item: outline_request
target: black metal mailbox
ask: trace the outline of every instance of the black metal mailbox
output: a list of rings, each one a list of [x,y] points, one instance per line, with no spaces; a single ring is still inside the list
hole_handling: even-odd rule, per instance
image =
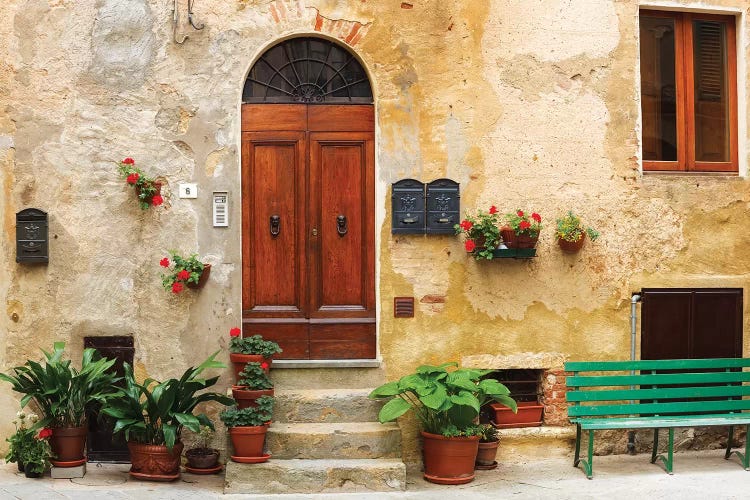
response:
[[[459,223],[460,213],[460,202],[459,183],[449,179],[443,178],[432,181],[426,185],[426,232],[429,234],[454,234],[454,225]]]
[[[49,259],[48,254],[48,217],[46,212],[33,208],[28,208],[17,213],[16,218],[16,239],[17,245],[16,262],[23,263],[47,263]]]
[[[424,234],[425,230],[425,187],[423,183],[417,180],[411,179],[403,179],[392,184],[392,233],[397,234]]]

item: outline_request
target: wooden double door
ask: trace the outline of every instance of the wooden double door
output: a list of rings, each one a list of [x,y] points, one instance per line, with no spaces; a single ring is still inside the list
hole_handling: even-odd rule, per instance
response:
[[[374,172],[374,107],[367,105],[244,104],[242,110],[242,163],[243,335],[259,334],[280,344],[283,349],[281,359],[370,359],[375,357]]]

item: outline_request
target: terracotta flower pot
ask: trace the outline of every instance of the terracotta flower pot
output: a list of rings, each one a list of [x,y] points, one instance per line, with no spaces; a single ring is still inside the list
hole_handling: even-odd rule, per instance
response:
[[[538,235],[534,237],[525,234],[516,235],[516,248],[522,249],[535,248],[538,240]]]
[[[210,469],[214,468],[218,465],[219,451],[212,448],[194,448],[186,451],[185,454],[189,467],[196,469]]]
[[[268,368],[263,371],[269,374],[272,359],[262,357],[261,355],[247,354],[230,353],[230,361],[232,362],[235,375],[235,382],[239,381],[239,374],[244,368],[248,362],[268,363]]]
[[[25,477],[30,478],[38,478],[42,477],[43,473],[41,472],[33,472],[31,471],[31,467],[29,466],[30,467],[24,469],[24,473]]]
[[[517,413],[513,413],[508,407],[498,403],[493,403],[489,406],[495,411],[494,422],[497,428],[527,427],[540,426],[542,422],[543,409],[544,407],[536,402],[517,402],[518,409]]]
[[[583,232],[578,241],[573,242],[558,238],[558,244],[562,251],[569,253],[575,253],[579,251],[583,246],[587,235]]]
[[[247,426],[233,427],[229,429],[230,436],[234,449],[234,454],[231,458],[236,462],[235,458],[250,457],[260,457],[264,456],[263,452],[266,433],[268,429],[267,425],[259,426]]]
[[[166,446],[145,444],[128,441],[128,447],[130,452],[131,462],[130,476],[138,479],[158,481],[171,481],[180,478],[180,459],[184,446],[182,442],[177,442],[170,453]]]
[[[232,386],[232,396],[236,401],[239,408],[240,409],[257,406],[256,400],[262,396],[274,396],[274,388],[263,390],[250,390],[245,387],[247,386]]]
[[[423,440],[424,478],[428,481],[438,484],[462,484],[470,482],[474,479],[474,467],[478,449],[479,436],[461,437],[446,437],[422,431]]]
[[[497,452],[498,451],[499,441],[494,441],[490,442],[480,442],[478,445],[478,450],[476,460],[476,464],[482,466],[490,466],[495,464]]]
[[[502,239],[504,243],[507,248],[517,248],[517,241],[516,236],[514,230],[507,226],[503,226],[500,231],[501,233]]]
[[[187,282],[186,284],[188,288],[195,289],[200,289],[204,287],[210,275],[211,268],[211,264],[205,263],[204,267],[200,277],[198,283]]]
[[[80,427],[62,427],[52,428],[52,434],[49,440],[52,451],[56,458],[50,461],[57,467],[71,467],[81,465],[85,460],[85,445],[88,432],[86,426]]]

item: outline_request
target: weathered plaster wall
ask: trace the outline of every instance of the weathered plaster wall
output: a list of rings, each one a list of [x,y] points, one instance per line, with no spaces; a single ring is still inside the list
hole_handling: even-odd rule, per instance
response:
[[[629,296],[644,286],[748,286],[747,211],[750,194],[746,178],[640,175],[638,162],[637,1],[607,0],[420,0],[409,2],[362,0],[198,0],[194,14],[207,28],[195,32],[186,23],[182,0],[179,24],[173,33],[171,0],[5,0],[0,25],[0,137],[2,249],[0,256],[0,295],[6,305],[0,319],[0,370],[19,364],[56,340],[67,340],[76,358],[85,335],[135,335],[138,373],[159,378],[174,375],[226,344],[226,331],[241,320],[239,102],[246,71],[265,47],[282,37],[317,31],[350,44],[371,73],[377,108],[377,221],[380,312],[379,345],[389,378],[402,375],[420,363],[523,352],[559,353],[576,358],[622,358],[629,354]],[[467,257],[457,237],[391,236],[389,184],[406,176],[426,181],[445,176],[461,181],[462,206],[536,210],[546,219],[534,261],[476,263]],[[14,213],[32,205],[50,213],[51,261],[46,267],[18,266],[14,261]],[[158,260],[170,249],[198,253],[213,265],[210,285],[202,291],[175,296],[160,289]],[[126,156],[165,182],[165,206],[142,212],[116,173],[116,161]],[[600,240],[573,257],[561,254],[552,238],[553,218],[572,208],[603,233]],[[211,228],[209,193],[227,189],[231,195],[230,229]],[[699,5],[742,12],[740,57],[747,58],[748,7],[745,0],[712,0]],[[416,318],[393,320],[392,297],[413,294],[418,304]],[[0,435],[7,435],[17,397],[0,385]],[[177,184],[188,181],[199,183],[198,200],[177,199]],[[675,6],[697,6],[688,2],[671,2]],[[750,115],[747,102],[739,114]]]

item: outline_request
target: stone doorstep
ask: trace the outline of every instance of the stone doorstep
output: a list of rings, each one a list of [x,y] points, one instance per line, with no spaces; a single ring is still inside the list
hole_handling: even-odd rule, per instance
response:
[[[266,434],[266,448],[273,457],[279,459],[362,459],[395,458],[401,457],[401,431],[396,423],[381,424],[376,422],[334,423],[280,423],[274,422]]]
[[[274,422],[322,423],[349,422],[373,422],[378,420],[378,414],[385,401],[369,399],[368,396],[372,389],[367,388],[359,389],[337,389],[275,390],[276,401],[274,409]]]
[[[276,390],[334,389],[338,390],[372,388],[380,386],[386,382],[384,372],[380,367],[332,367],[310,368],[282,368],[276,365],[284,365],[281,361],[273,361],[270,377],[274,384]]]
[[[240,464],[231,461],[227,463],[224,494],[250,493],[259,494],[314,493],[390,492],[406,490],[406,466],[400,459],[342,459],[300,460],[284,460],[272,459],[267,462],[258,464]]]

